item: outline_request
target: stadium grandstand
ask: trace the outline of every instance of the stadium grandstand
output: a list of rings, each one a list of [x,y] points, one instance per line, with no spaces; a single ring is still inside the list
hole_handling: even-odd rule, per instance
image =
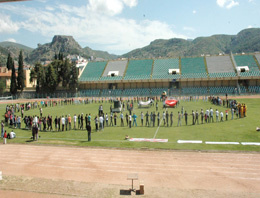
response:
[[[230,55],[209,56],[197,57],[148,59],[140,60],[135,59],[121,60],[116,60],[104,62],[89,62],[83,70],[79,80],[79,92],[81,96],[105,96],[103,97],[114,96],[118,97],[125,96],[160,96],[163,91],[167,91],[171,96],[190,95],[211,95],[240,94],[260,94],[260,54],[239,54],[234,55],[231,53]]]

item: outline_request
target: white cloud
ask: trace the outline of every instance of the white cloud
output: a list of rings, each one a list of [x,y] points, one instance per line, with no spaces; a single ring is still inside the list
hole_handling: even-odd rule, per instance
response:
[[[253,26],[252,25],[248,25],[247,29],[248,28],[253,28]]]
[[[125,5],[129,7],[133,7],[137,5],[137,0],[89,0],[89,2],[87,6],[88,10],[97,13],[101,13],[107,15],[113,16],[121,13]]]
[[[138,2],[138,0],[123,0],[123,1],[126,5],[130,7],[134,7],[137,6]]]
[[[17,41],[15,39],[11,38],[10,38],[5,41],[16,43]]]
[[[198,12],[195,10],[193,10],[192,13],[195,14]]]
[[[49,40],[51,40],[54,35],[71,35],[80,43],[84,43],[90,46],[99,46],[101,50],[105,50],[110,52],[119,54],[127,52],[136,48],[139,48],[149,44],[152,41],[159,38],[164,39],[174,38],[177,37],[186,39],[186,36],[175,33],[169,25],[161,21],[147,20],[135,21],[137,20],[123,18],[115,15],[121,12],[123,8],[117,7],[111,8],[107,6],[103,6],[103,11],[110,9],[113,14],[108,14],[106,15],[99,11],[97,12],[93,11],[105,0],[95,0],[96,3],[89,5],[79,7],[66,5],[60,5],[55,8],[55,12],[50,11],[50,9],[34,8],[25,6],[21,7],[15,5],[11,7],[0,7],[14,13],[19,13],[20,18],[24,20],[15,22],[9,20],[9,23],[13,23],[15,27],[19,27],[28,31],[36,33],[43,36]],[[137,1],[133,0],[113,0],[109,2],[120,2],[130,7],[136,5]],[[24,12],[18,12],[22,9]],[[90,0],[90,3],[95,2]]]
[[[217,0],[216,2],[218,6],[222,7],[223,8],[231,9],[232,7],[240,5],[239,4],[239,2],[234,0]]]
[[[19,30],[19,26],[18,24],[13,22],[10,18],[10,16],[6,15],[0,13],[0,33],[14,33],[18,31]]]

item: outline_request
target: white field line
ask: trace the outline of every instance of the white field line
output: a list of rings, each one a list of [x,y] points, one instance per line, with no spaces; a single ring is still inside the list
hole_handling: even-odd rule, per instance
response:
[[[156,136],[158,132],[161,125],[161,123],[163,119],[160,119],[160,122],[158,127],[155,133],[153,138],[151,139],[155,139]],[[169,108],[166,108],[166,112],[168,109]]]

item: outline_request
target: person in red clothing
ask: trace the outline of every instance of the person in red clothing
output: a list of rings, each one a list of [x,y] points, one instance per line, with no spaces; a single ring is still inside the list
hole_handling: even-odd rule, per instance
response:
[[[6,144],[7,135],[6,130],[5,130],[3,138],[3,144]]]

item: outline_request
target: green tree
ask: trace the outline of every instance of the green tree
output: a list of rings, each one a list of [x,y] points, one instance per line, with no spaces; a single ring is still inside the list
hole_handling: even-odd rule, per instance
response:
[[[11,70],[12,68],[13,61],[10,53],[8,55],[6,66],[8,70]]]
[[[63,64],[62,71],[61,76],[62,74],[62,85],[65,89],[66,88],[69,82],[70,76],[70,71],[71,65],[68,59],[66,58]]]
[[[78,70],[76,66],[76,64],[72,64],[70,74],[69,88],[76,91],[76,89],[78,86]]]
[[[46,86],[48,89],[48,91],[53,92],[56,90],[57,84],[57,76],[53,67],[51,63],[50,65],[49,63],[46,76]]]
[[[21,50],[19,55],[18,64],[18,71],[17,84],[17,88],[22,91],[23,91],[23,90],[25,86],[25,78],[23,68],[23,57],[22,50]]]
[[[46,79],[45,70],[41,64],[39,64],[37,75],[37,79],[36,92],[42,92],[46,91]]]
[[[17,81],[15,71],[14,61],[12,59],[12,66],[11,70],[12,68],[11,81],[10,92],[13,96],[14,95],[17,93]]]

